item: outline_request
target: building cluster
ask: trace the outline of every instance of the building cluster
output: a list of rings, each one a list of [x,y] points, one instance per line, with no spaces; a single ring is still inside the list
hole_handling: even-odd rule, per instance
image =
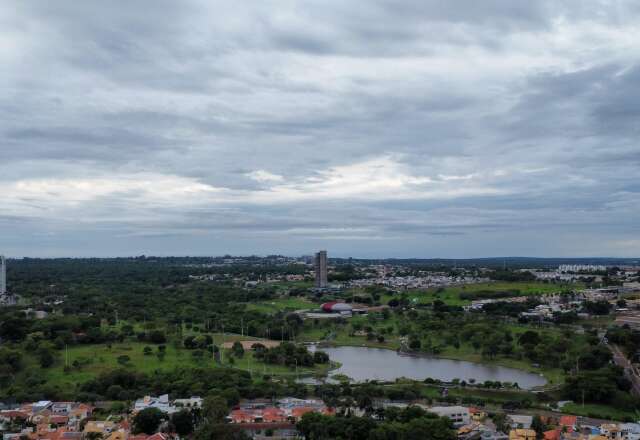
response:
[[[579,273],[584,272],[588,273],[599,272],[604,272],[607,270],[607,266],[603,265],[581,264],[567,264],[558,266],[558,272],[563,273]]]
[[[439,416],[449,418],[457,431],[458,440],[535,440],[540,438],[534,429],[533,416],[524,414],[507,414],[503,425],[500,430],[493,421],[483,409],[474,407],[456,406],[429,406],[417,404],[422,408]],[[579,417],[572,415],[560,415],[556,416],[540,416],[542,424],[548,428],[542,435],[543,440],[640,440],[640,423],[615,423],[611,422],[594,424],[592,419],[585,419],[581,422]],[[385,402],[380,406],[387,407],[391,406],[400,407],[405,407],[409,405],[401,403]]]
[[[127,415],[113,419],[110,417],[105,420],[95,420],[94,407],[88,404],[73,402],[63,402],[39,401],[0,411],[0,430],[3,434],[3,440],[83,440],[99,438],[103,440],[173,440],[177,435],[159,432],[152,435],[140,434],[134,435],[131,431],[131,424]],[[198,397],[170,400],[167,394],[158,397],[146,396],[135,401],[131,409],[131,415],[148,408],[155,408],[169,415],[184,409],[193,409],[202,407],[202,399]]]
[[[434,288],[488,282],[488,278],[469,276],[452,276],[444,274],[435,274],[420,276],[411,275],[405,276],[393,276],[370,278],[365,278],[352,280],[347,283],[347,287],[383,286],[393,290],[402,290]]]
[[[560,282],[577,282],[581,281],[603,283],[604,274],[612,267],[601,265],[562,265],[553,270],[529,269],[522,269],[521,272],[530,272],[539,280],[543,281]],[[617,267],[607,275],[609,280],[613,280],[625,287],[631,287],[636,283],[640,289],[640,266],[629,265]]]
[[[104,420],[96,419],[92,405],[74,402],[39,401],[0,411],[0,430],[3,434],[3,440],[88,440],[98,438],[105,440],[179,440],[176,434],[160,432],[150,435],[132,433],[131,416],[144,409],[155,408],[169,415],[183,409],[202,408],[203,399],[196,397],[171,400],[166,394],[158,397],[146,396],[134,402],[130,414],[125,414],[121,417],[109,417]],[[262,433],[269,431],[274,438],[293,438],[298,435],[295,424],[307,413],[317,413],[330,416],[335,415],[335,409],[328,407],[320,399],[301,399],[289,397],[274,402],[270,400],[257,400],[245,401],[230,411],[226,419],[228,424],[254,438],[261,438]],[[410,403],[376,399],[375,406],[381,408],[417,406],[427,411],[450,420],[459,440],[538,440],[541,433],[536,433],[533,416],[525,414],[507,414],[500,425],[481,408],[454,405],[450,406],[430,406],[419,403]],[[545,440],[640,440],[640,423],[597,423],[592,419],[584,419],[571,415],[543,416],[541,416],[542,425],[547,427],[541,436]],[[365,415],[361,409],[354,407],[349,410],[356,415]],[[163,432],[168,426],[161,426]]]
[[[151,408],[155,408],[169,415],[184,409],[190,409],[201,408],[202,406],[203,399],[199,397],[192,397],[184,399],[169,400],[169,395],[165,394],[157,397],[151,396],[146,396],[135,401],[133,407],[133,412],[136,413],[145,409]]]
[[[81,424],[92,415],[93,407],[84,403],[68,402],[39,401],[22,405],[15,408],[0,411],[0,430],[4,433],[3,440],[79,440],[85,437]]]
[[[610,303],[613,309],[617,309],[620,313],[629,311],[627,309],[618,307],[617,302],[619,299],[624,298],[624,294],[629,293],[629,289],[622,286],[612,286],[603,288],[585,289],[569,293],[552,293],[533,297],[539,304],[519,315],[524,318],[543,320],[550,320],[561,314],[568,313],[576,313],[579,318],[588,318],[589,314],[582,311],[585,302],[594,302],[605,301]],[[481,311],[485,305],[498,302],[505,303],[526,303],[532,296],[516,296],[514,297],[473,300],[470,305],[464,306],[467,311]],[[640,301],[629,299],[625,299],[631,309],[640,307]]]
[[[335,410],[326,406],[322,400],[312,399],[284,398],[273,404],[269,401],[251,401],[243,403],[237,408],[232,410],[226,419],[230,423],[287,423],[296,422],[300,420],[304,414],[314,412],[326,415],[335,415]]]
[[[283,438],[297,438],[297,431],[295,425],[305,414],[314,412],[326,415],[335,415],[335,410],[326,406],[322,400],[312,399],[301,399],[288,397],[278,400],[275,404],[268,400],[255,400],[245,402],[233,409],[227,417],[227,422],[244,431],[248,436],[256,438],[258,433],[271,430],[273,437]]]

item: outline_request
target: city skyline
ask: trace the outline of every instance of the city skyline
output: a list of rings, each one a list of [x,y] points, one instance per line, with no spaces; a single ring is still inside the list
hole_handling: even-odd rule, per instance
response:
[[[331,249],[332,256],[469,258],[514,255],[545,257],[636,257],[640,252],[640,150],[637,127],[640,111],[640,9],[635,2],[492,1],[475,4],[427,1],[387,2],[233,3],[204,2],[135,1],[122,8],[107,2],[62,0],[54,2],[17,2],[0,6],[3,82],[0,92],[0,186],[0,252],[13,257],[259,254],[303,255],[314,249]]]

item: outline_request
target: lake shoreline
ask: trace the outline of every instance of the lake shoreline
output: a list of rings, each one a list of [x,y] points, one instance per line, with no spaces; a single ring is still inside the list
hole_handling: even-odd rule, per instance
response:
[[[358,345],[352,344],[338,344],[325,341],[317,344],[312,344],[318,349],[326,351],[344,348],[348,348],[372,350],[381,350],[394,353],[400,358],[430,361],[434,361],[436,365],[445,361],[449,361],[461,364],[450,364],[451,368],[460,367],[468,369],[480,368],[480,378],[476,377],[455,377],[458,379],[468,381],[473,379],[479,383],[488,380],[499,380],[502,382],[518,383],[521,389],[531,391],[535,391],[546,388],[553,383],[539,371],[530,371],[510,365],[501,365],[499,361],[487,362],[479,362],[471,360],[452,357],[411,352],[403,352],[397,349],[391,349],[387,347],[376,346],[372,346],[365,344]],[[492,374],[515,375],[520,377],[520,382],[524,378],[526,383],[538,382],[537,384],[530,386],[520,384],[518,380],[492,379],[481,378],[484,375],[489,375]],[[419,375],[415,373],[413,380],[423,380],[430,376],[419,377],[415,377]],[[436,377],[431,378],[450,382],[454,377],[449,378],[446,380]],[[391,379],[369,378],[379,380],[392,381],[396,378]],[[410,378],[411,375],[397,376]],[[541,377],[544,383],[539,382]],[[342,365],[346,363],[341,360]],[[421,367],[428,367],[426,364]],[[345,375],[352,377],[350,374]]]

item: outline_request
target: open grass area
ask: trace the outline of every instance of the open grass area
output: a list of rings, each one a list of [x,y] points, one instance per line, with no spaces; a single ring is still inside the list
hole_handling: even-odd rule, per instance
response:
[[[636,421],[640,419],[640,413],[635,411],[618,409],[607,405],[589,404],[582,405],[575,403],[570,403],[563,406],[562,411],[564,413],[577,415],[595,418],[599,418],[620,421]]]
[[[402,317],[392,314],[387,320],[369,321],[365,316],[353,316],[347,325],[341,325],[319,322],[315,324],[308,320],[305,326],[305,331],[298,336],[298,341],[322,341],[332,345],[343,346],[362,346],[395,350],[401,348],[400,338],[395,330],[392,334],[386,334],[384,342],[380,342],[376,339],[370,340],[364,335],[351,335],[349,330],[354,324],[371,325],[377,332],[380,328],[397,327],[401,322]],[[534,367],[531,361],[521,360],[499,355],[493,358],[485,357],[469,343],[462,342],[458,348],[446,343],[441,334],[431,331],[430,342],[440,350],[435,356],[452,359],[514,368],[537,374],[543,374],[551,388],[564,382],[564,374],[562,370],[544,367]],[[533,328],[529,325],[514,323],[504,324],[517,340],[519,334]],[[558,334],[561,330],[555,327],[545,328],[535,327],[536,331],[543,335],[553,336]]]
[[[247,303],[247,310],[258,311],[264,313],[273,313],[281,311],[292,311],[304,309],[311,309],[318,308],[319,304],[314,303],[303,298],[293,297],[289,297],[285,298],[280,298],[254,303]]]
[[[165,355],[161,359],[158,355],[158,345],[147,343],[130,341],[132,342],[115,343],[110,346],[103,344],[74,346],[58,352],[54,365],[43,370],[32,357],[26,358],[30,370],[38,369],[52,386],[72,387],[92,379],[103,373],[120,368],[150,374],[156,371],[170,371],[178,367],[205,368],[218,368],[223,366],[241,369],[262,374],[277,375],[298,375],[324,374],[330,367],[326,365],[319,365],[313,368],[299,368],[267,364],[255,359],[252,352],[247,351],[242,358],[232,358],[230,350],[225,350],[222,357],[223,363],[216,362],[210,353],[204,350],[204,357],[196,357],[192,354],[196,351],[177,347],[171,343],[165,344]],[[237,340],[251,340],[256,339],[234,335],[213,334],[215,344]],[[148,346],[152,349],[152,354],[145,355],[143,349]],[[128,360],[121,364],[118,359],[122,356],[127,356]],[[71,367],[66,372],[65,363]]]
[[[460,306],[470,304],[471,300],[461,298],[459,294],[463,293],[496,292],[509,292],[516,296],[526,296],[557,292],[563,290],[566,286],[539,282],[492,282],[488,283],[471,284],[460,286],[454,286],[442,288],[434,288],[426,290],[418,290],[407,292],[407,296],[413,303],[420,304],[428,304],[438,299],[444,302],[448,305]],[[393,297],[389,295],[384,295],[383,300],[385,303]]]
[[[535,399],[531,392],[514,390],[498,390],[482,389],[471,387],[451,387],[447,389],[449,397],[466,398],[481,399],[491,403],[499,403],[530,400]],[[422,397],[438,400],[441,396],[442,388],[434,385],[419,384],[418,388]]]
[[[166,344],[166,354],[161,361],[157,356],[157,345],[139,342],[126,342],[113,344],[110,349],[107,344],[72,346],[67,351],[61,350],[55,364],[51,368],[41,370],[51,384],[55,385],[70,386],[74,384],[84,382],[93,378],[104,372],[120,368],[126,368],[136,372],[151,373],[157,370],[162,371],[169,371],[178,367],[215,367],[213,360],[209,357],[201,359],[194,358],[189,350],[178,349],[171,344]],[[118,363],[119,356],[129,356],[129,361],[123,364]],[[150,346],[154,352],[150,355],[145,355],[143,350],[145,346]],[[65,358],[71,367],[70,371],[64,372]],[[74,360],[78,363],[80,367],[73,367]]]
[[[564,374],[561,369],[557,369],[542,367],[535,367],[528,361],[515,359],[502,356],[498,356],[492,359],[489,359],[474,351],[470,344],[461,344],[459,349],[449,346],[444,349],[438,356],[451,359],[473,362],[491,365],[495,365],[519,369],[525,371],[537,374],[542,374],[548,382],[548,386],[555,386],[564,382]]]

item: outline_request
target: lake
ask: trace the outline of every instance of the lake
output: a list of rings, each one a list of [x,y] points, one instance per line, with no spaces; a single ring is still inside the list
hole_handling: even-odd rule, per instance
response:
[[[392,350],[362,347],[335,347],[333,348],[319,348],[329,355],[332,361],[339,361],[342,365],[339,369],[331,371],[331,375],[338,374],[343,374],[357,381],[374,380],[393,381],[397,378],[404,377],[416,380],[423,380],[428,377],[445,381],[450,381],[456,378],[467,381],[472,378],[479,383],[486,381],[516,382],[522,389],[529,389],[547,384],[545,378],[539,375],[521,370],[506,367],[432,357],[418,357],[401,355]]]

